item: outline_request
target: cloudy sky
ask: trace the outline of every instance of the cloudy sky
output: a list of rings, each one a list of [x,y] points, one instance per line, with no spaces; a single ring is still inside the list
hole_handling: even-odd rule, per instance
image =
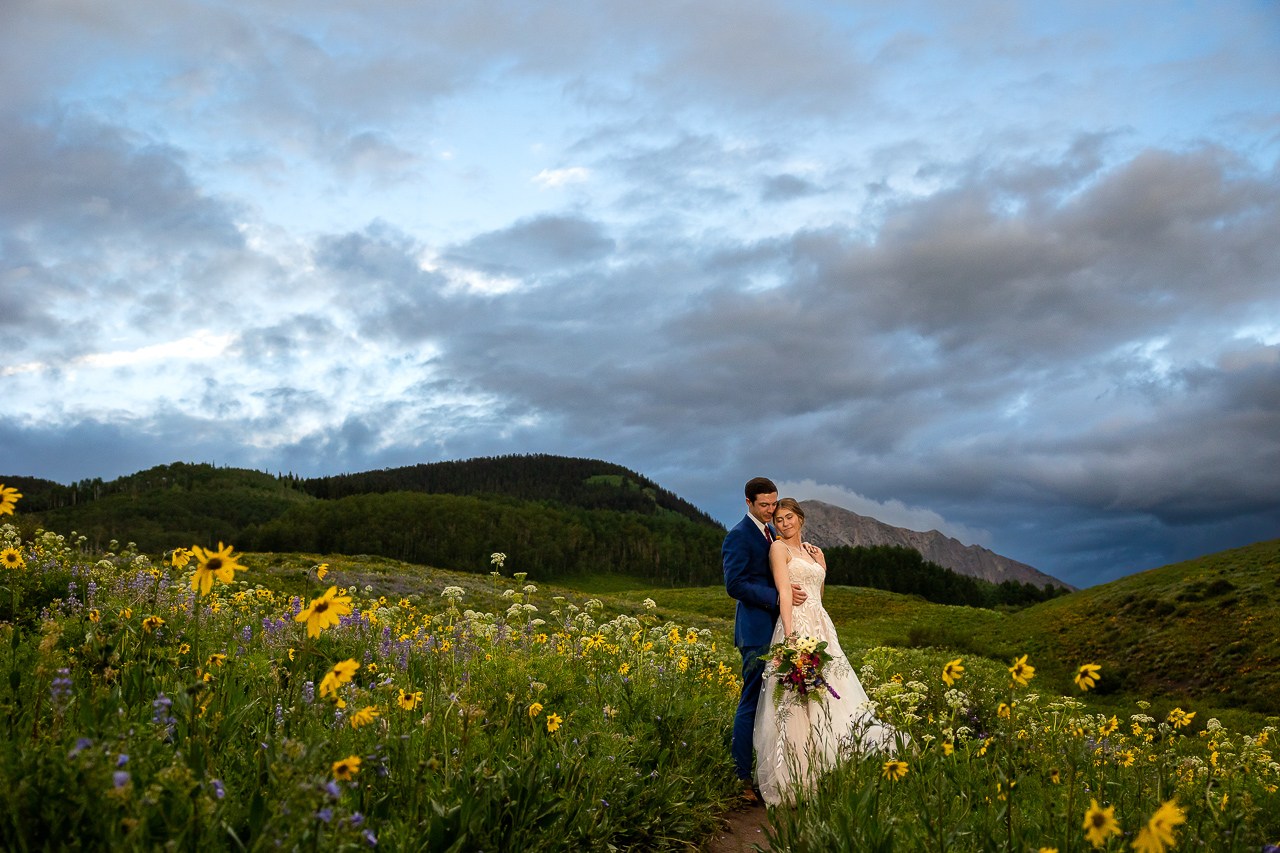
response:
[[[546,452],[605,458],[638,469],[729,522],[739,515],[741,482],[765,472],[799,497],[820,497],[904,526],[937,527],[1081,585],[1280,534],[1280,12],[1271,2],[792,2],[752,0],[542,2],[9,0],[0,10],[0,472],[69,481],[190,459],[316,474],[479,455]]]

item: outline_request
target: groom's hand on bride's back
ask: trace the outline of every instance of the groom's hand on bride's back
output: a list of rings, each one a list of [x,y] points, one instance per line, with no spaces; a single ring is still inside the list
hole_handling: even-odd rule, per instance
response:
[[[792,603],[794,607],[802,604],[806,601],[808,596],[801,585],[792,583]]]

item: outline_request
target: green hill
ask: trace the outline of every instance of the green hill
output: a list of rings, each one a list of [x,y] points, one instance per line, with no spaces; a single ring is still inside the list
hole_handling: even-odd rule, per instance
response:
[[[1208,698],[1220,705],[1280,714],[1280,562],[1280,538],[1146,571],[1037,605],[1010,616],[998,628],[998,637],[1007,644],[1023,638],[1018,648],[1049,660],[1101,663],[1112,677],[1099,686],[1104,689]],[[1068,673],[1054,672],[1059,679]]]
[[[39,524],[58,533],[68,534],[73,530],[87,537],[90,549],[104,550],[112,539],[136,542],[141,550],[152,553],[193,544],[211,546],[220,541],[233,542],[246,527],[267,522],[295,505],[314,502],[314,498],[299,490],[291,480],[256,471],[199,464],[172,463],[109,481],[85,480],[67,486],[31,478],[5,477],[0,480],[21,489],[24,495],[18,507],[20,524]]]
[[[507,569],[527,572],[540,579],[607,573],[640,577],[661,586],[719,583],[722,574],[720,548],[723,532],[672,513],[655,515],[537,503],[510,498],[392,492],[315,501],[294,507],[280,517],[243,531],[238,541],[244,549],[258,551],[369,554],[446,569],[488,573],[490,553],[500,550],[507,554]]]
[[[541,454],[528,454],[446,461],[303,480],[302,489],[318,498],[335,499],[353,495],[404,491],[437,494],[505,496],[528,501],[549,502],[586,509],[599,509],[648,515],[673,514],[724,532],[724,526],[703,511],[644,476],[622,466],[600,460]]]

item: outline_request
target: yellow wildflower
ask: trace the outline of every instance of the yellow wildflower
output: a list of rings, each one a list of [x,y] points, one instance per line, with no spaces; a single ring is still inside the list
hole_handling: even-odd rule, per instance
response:
[[[1034,675],[1035,668],[1027,663],[1027,655],[1023,655],[1015,660],[1009,668],[1009,672],[1015,683],[1022,686],[1026,686]]]
[[[1107,737],[1119,729],[1119,723],[1117,717],[1113,715],[1111,718],[1100,726],[1099,731],[1100,736]]]
[[[152,615],[143,620],[142,627],[146,633],[150,633],[165,624],[164,620],[157,616]]]
[[[337,594],[339,589],[335,586],[330,588],[321,596],[312,600],[309,605],[295,616],[295,622],[306,622],[308,637],[317,638],[323,630],[338,624],[340,617],[352,613],[351,597]]]
[[[628,674],[630,670],[630,664],[624,663],[620,665],[618,670],[619,674],[624,676]]]
[[[954,752],[954,748],[953,743],[949,741],[945,741],[942,745],[943,752],[944,756],[951,756]]]
[[[320,694],[322,698],[335,697],[340,686],[351,681],[355,673],[361,666],[351,658],[335,665],[332,670],[324,676],[320,686]]]
[[[528,709],[528,714],[530,718],[535,718],[543,711],[544,706],[537,702],[533,702]]]
[[[1186,815],[1177,805],[1176,799],[1165,801],[1150,819],[1147,826],[1155,837],[1166,846],[1172,846],[1176,840],[1174,832],[1176,827],[1186,822]]]
[[[552,713],[547,716],[546,723],[548,733],[555,733],[560,727],[564,720],[556,713]]]
[[[902,780],[907,774],[909,768],[907,762],[896,760],[891,760],[884,763],[882,769],[882,777],[894,781]]]
[[[101,614],[99,610],[95,608],[89,611],[88,615],[89,621],[96,623],[101,622]]]
[[[131,619],[133,614],[131,608],[123,608],[119,613],[120,617],[126,620]]]
[[[170,560],[172,566],[180,568],[185,567],[189,562],[192,556],[192,552],[182,548],[178,548],[172,552]]]
[[[201,597],[206,595],[211,591],[214,577],[226,584],[233,582],[235,569],[243,568],[235,561],[239,558],[232,555],[232,548],[220,542],[217,551],[203,549],[194,545],[191,550],[199,564],[191,582],[191,589],[200,591]]]
[[[1058,848],[1040,847],[1038,853],[1058,853]]]
[[[220,653],[211,654],[206,663],[206,667],[215,666],[219,667],[223,665],[228,655]]]
[[[1086,813],[1083,825],[1086,836],[1095,848],[1099,848],[1104,845],[1109,835],[1119,835],[1121,831],[1119,825],[1114,816],[1114,806],[1103,810],[1096,800],[1091,798],[1091,804]]]
[[[323,580],[329,570],[329,567],[327,563],[323,563],[318,566],[316,572],[318,580]]]
[[[1011,716],[1011,706],[1003,702],[998,705],[997,712],[998,718],[1005,719],[1009,719]]]
[[[1061,784],[1060,773],[1057,768],[1053,768],[1050,773],[1050,781],[1054,784]]]
[[[406,693],[404,689],[400,689],[399,696],[397,700],[399,707],[405,710],[413,710],[421,703],[423,695],[422,692]]]
[[[18,492],[16,488],[7,487],[0,483],[0,515],[13,514],[14,508],[18,499],[23,498],[22,494]]]
[[[1117,763],[1121,766],[1127,768],[1132,766],[1135,760],[1135,756],[1132,750],[1122,750],[1124,751],[1117,752],[1115,756]]]
[[[958,658],[947,663],[943,668],[942,677],[947,686],[950,687],[961,678],[964,672],[964,668],[962,665],[962,658]]]
[[[368,706],[356,712],[351,716],[350,721],[352,728],[359,728],[373,721],[379,714],[378,708],[372,706]]]
[[[362,759],[358,756],[352,755],[345,759],[333,763],[332,768],[332,772],[335,779],[346,781],[350,780],[354,774],[358,773]]]
[[[1087,691],[1096,685],[1099,679],[1101,668],[1098,664],[1089,663],[1081,666],[1073,679],[1077,686],[1083,691]]]
[[[7,568],[12,569],[20,568],[25,565],[25,561],[20,552],[16,548],[10,547],[0,551],[0,564]]]
[[[184,643],[180,645],[178,650],[179,654],[186,654],[190,651],[190,647],[188,643]]]
[[[1185,712],[1179,707],[1173,710],[1168,716],[1167,721],[1175,727],[1179,729],[1188,726],[1191,722],[1195,715],[1195,712]]]

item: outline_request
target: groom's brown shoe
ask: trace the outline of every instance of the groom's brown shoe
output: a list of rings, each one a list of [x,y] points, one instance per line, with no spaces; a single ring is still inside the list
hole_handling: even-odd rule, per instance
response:
[[[746,802],[749,807],[759,806],[763,804],[762,798],[751,782],[744,782],[741,796]]]

